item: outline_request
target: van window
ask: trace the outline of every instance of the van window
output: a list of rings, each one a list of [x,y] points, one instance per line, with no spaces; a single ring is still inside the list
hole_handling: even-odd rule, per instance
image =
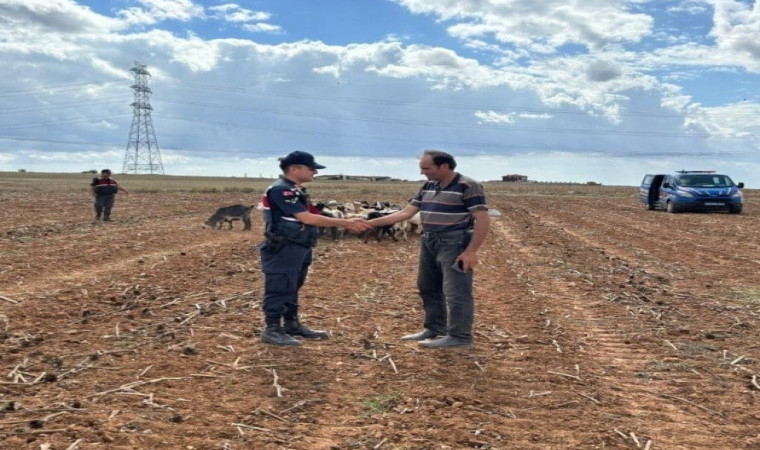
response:
[[[680,186],[689,187],[701,187],[705,188],[718,187],[729,187],[733,186],[733,182],[728,176],[711,174],[690,174],[688,175],[679,176],[677,179]]]
[[[651,185],[654,178],[654,175],[645,175],[645,176],[642,182],[642,185]]]

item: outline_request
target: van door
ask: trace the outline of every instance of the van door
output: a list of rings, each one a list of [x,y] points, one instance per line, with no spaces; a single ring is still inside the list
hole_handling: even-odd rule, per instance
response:
[[[676,195],[677,190],[675,177],[671,175],[666,175],[661,184],[659,203],[659,206],[667,210],[669,201]],[[674,210],[669,212],[675,212]]]
[[[666,176],[662,174],[659,174],[654,176],[649,187],[647,209],[653,210],[658,204],[660,196],[660,192],[663,181]]]

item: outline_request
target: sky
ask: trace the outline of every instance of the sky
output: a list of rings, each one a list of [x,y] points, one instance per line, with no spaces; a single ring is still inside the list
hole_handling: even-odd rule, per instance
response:
[[[760,6],[754,1],[712,0],[258,0],[0,0],[0,171],[75,172],[108,168],[120,174],[128,161],[160,163],[167,175],[275,177],[279,172],[276,159],[296,149],[311,152],[325,167],[319,174],[374,175],[421,181],[417,158],[426,149],[444,150],[456,157],[459,172],[484,182],[510,174],[528,175],[529,180],[637,186],[645,173],[666,173],[678,170],[716,170],[757,189],[760,183]],[[133,70],[139,64],[150,74],[138,81]],[[145,83],[151,93],[140,97],[137,82]],[[138,132],[137,124],[152,125],[153,133]]]

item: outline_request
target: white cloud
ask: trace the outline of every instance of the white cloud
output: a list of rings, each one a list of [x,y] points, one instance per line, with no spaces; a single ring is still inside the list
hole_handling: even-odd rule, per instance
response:
[[[215,41],[207,41],[193,36],[187,39],[175,39],[172,43],[171,54],[171,61],[180,63],[184,65],[194,72],[207,71],[214,70],[222,57],[221,52],[220,43]]]
[[[732,52],[751,58],[755,63],[751,66],[752,70],[760,71],[757,61],[760,60],[760,3],[755,1],[751,9],[745,2],[726,0],[712,0],[715,9],[714,20],[715,26],[710,34],[716,38],[718,46],[721,50]]]
[[[332,163],[346,173],[366,168],[376,174],[385,169],[418,180],[415,162],[395,156],[413,154],[429,145],[440,145],[467,159],[488,154],[498,159],[493,172],[480,172],[484,178],[497,178],[516,162],[544,158],[549,151],[564,151],[565,162],[576,164],[589,154],[614,167],[614,154],[635,155],[638,150],[746,155],[760,129],[757,96],[745,102],[719,99],[720,88],[702,104],[696,90],[707,75],[759,73],[757,11],[736,1],[715,1],[714,41],[690,39],[688,33],[653,28],[652,16],[641,13],[658,2],[590,1],[548,2],[452,0],[398,0],[406,9],[438,19],[438,34],[459,37],[464,45],[445,47],[452,39],[418,41],[414,35],[333,45],[314,38],[288,42],[280,27],[271,23],[272,13],[246,9],[237,4],[216,2],[204,12],[201,2],[144,0],[110,18],[68,0],[0,0],[0,53],[4,95],[0,96],[0,109],[19,113],[0,117],[0,135],[24,140],[1,140],[10,147],[25,150],[20,161],[0,153],[0,161],[26,165],[54,161],[53,167],[83,169],[83,158],[93,158],[95,167],[116,166],[123,156],[123,149],[96,159],[97,151],[83,153],[81,143],[119,145],[126,140],[132,116],[129,67],[135,59],[150,66],[154,121],[166,164],[177,174],[192,167],[238,174],[258,155],[283,154],[298,145],[335,159]],[[674,4],[707,20],[697,1]],[[27,153],[32,141],[57,152]],[[398,36],[390,23],[377,36]],[[258,41],[239,30],[269,34]],[[556,164],[549,175],[560,177],[563,164]],[[62,159],[64,154],[76,158],[70,167]],[[213,39],[201,34],[212,27]],[[256,163],[277,168],[268,160]]]
[[[36,34],[57,33],[83,34],[88,33],[102,33],[121,28],[121,23],[117,20],[99,15],[93,12],[89,8],[81,6],[72,0],[1,0],[0,5],[0,31],[0,36],[4,37],[21,32],[23,37],[32,37]],[[20,40],[18,35],[13,41]],[[0,42],[5,42],[4,38]]]
[[[253,32],[276,33],[280,33],[283,29],[279,26],[266,23],[257,23],[253,24],[243,24],[242,28],[248,31]]]
[[[518,119],[531,120],[537,120],[550,119],[554,117],[554,115],[547,113],[519,112],[502,113],[488,110],[490,111],[476,111],[473,115],[485,124],[514,124]]]
[[[716,140],[729,137],[747,138],[751,136],[760,136],[760,104],[743,102],[742,103],[730,104],[717,107],[701,107],[692,109],[685,119],[685,126],[695,126],[710,131]],[[756,140],[747,141],[750,147],[760,143]]]
[[[517,0],[394,0],[413,12],[419,14],[429,14],[437,17],[442,21],[455,23],[447,28],[452,36],[466,40],[482,40],[489,38],[501,43],[520,46],[539,53],[552,53],[565,44],[578,44],[591,48],[601,48],[610,43],[619,42],[636,42],[650,34],[653,21],[648,15],[629,12],[625,8],[626,3],[614,0],[589,2],[584,0],[546,0],[539,2],[528,2]]]
[[[230,22],[237,23],[257,22],[268,21],[272,16],[270,13],[262,11],[254,11],[243,8],[236,4],[230,3],[226,4],[207,8],[214,13],[213,17],[219,19]]]
[[[516,113],[510,113],[506,114],[500,113],[493,111],[478,111],[473,115],[483,123],[493,123],[497,124],[501,123],[510,124],[515,122]]]
[[[536,120],[549,119],[555,116],[554,115],[546,113],[535,113],[523,112],[518,114],[518,118]]]
[[[380,75],[395,78],[421,78],[431,81],[435,89],[446,88],[459,89],[465,86],[478,87],[492,86],[496,84],[501,84],[494,75],[494,71],[487,67],[483,66],[475,59],[461,57],[451,50],[446,48],[415,45],[404,47],[397,43],[392,47],[376,48],[376,50],[391,51],[391,54],[382,55],[378,53],[373,54],[374,64],[369,65],[367,69]]]
[[[708,12],[708,8],[703,0],[686,0],[674,5],[669,5],[666,10],[668,14],[675,16],[679,16],[683,14],[697,15],[702,14]]]
[[[587,76],[590,82],[605,82],[619,78],[622,74],[620,67],[610,62],[597,60],[590,63],[587,68]]]
[[[132,7],[119,11],[119,15],[129,24],[146,25],[152,25],[167,20],[189,21],[195,18],[205,18],[205,13],[203,7],[195,4],[190,0],[138,0],[144,7]]]

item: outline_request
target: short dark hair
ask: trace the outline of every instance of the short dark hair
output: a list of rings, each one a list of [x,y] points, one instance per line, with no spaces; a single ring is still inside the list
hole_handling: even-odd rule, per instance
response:
[[[102,169],[101,172],[101,174],[110,174],[112,173],[110,169]]]
[[[442,151],[436,150],[425,150],[423,155],[431,157],[434,165],[439,166],[447,164],[452,171],[456,168],[456,162],[454,157],[450,154]]]

